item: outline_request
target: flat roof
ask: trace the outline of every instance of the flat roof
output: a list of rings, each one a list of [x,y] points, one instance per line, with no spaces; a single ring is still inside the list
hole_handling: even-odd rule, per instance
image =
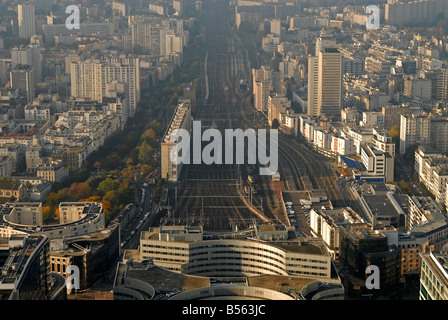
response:
[[[363,197],[369,207],[371,211],[374,215],[385,216],[399,216],[399,214],[387,195],[364,195]]]

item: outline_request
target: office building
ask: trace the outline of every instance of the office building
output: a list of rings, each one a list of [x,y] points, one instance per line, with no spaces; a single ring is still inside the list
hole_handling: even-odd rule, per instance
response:
[[[36,82],[35,71],[33,66],[25,65],[18,65],[13,69],[11,69],[10,74],[10,83],[12,89],[17,89],[19,93],[19,96],[25,99],[26,103],[30,103],[35,99]]]
[[[127,61],[117,58],[118,59],[100,60],[71,61],[71,96],[75,98],[85,98],[100,102],[107,96],[107,89],[110,84],[117,81],[126,85],[127,90],[126,94],[128,103],[129,114],[132,118],[134,114],[140,97],[140,91],[139,62],[131,60]]]
[[[369,146],[362,146],[361,149],[361,158],[363,164],[366,169],[368,175],[385,178],[384,179],[385,182],[390,182],[394,181],[394,159],[389,153],[374,149]]]
[[[326,47],[319,52],[318,59],[318,81],[317,86],[318,90],[317,95],[317,105],[318,115],[324,115],[330,118],[340,118],[340,114],[342,105],[342,57],[338,49],[330,47]]]
[[[19,4],[17,10],[18,8],[18,21],[19,33],[19,37],[28,39],[32,37],[32,36],[36,34],[35,28],[35,9],[33,4]]]
[[[161,144],[161,177],[170,181],[175,182],[179,179],[183,163],[182,161],[176,165],[171,159],[171,153],[174,146],[176,145],[178,137],[175,136],[171,137],[175,129],[183,129],[189,132],[191,131],[191,108],[190,101],[188,98],[187,100],[179,103],[168,127]],[[190,159],[190,150],[188,150],[188,162]]]
[[[446,16],[448,16],[448,3],[444,0],[416,0],[412,1],[394,0],[388,0],[384,7],[385,17],[385,23],[391,25],[403,26],[412,23],[422,23],[435,18],[439,13],[443,13]]]
[[[419,253],[422,259],[422,263],[420,279],[420,293],[419,300],[448,300],[448,256],[446,251],[438,253],[433,252],[425,253]]]
[[[308,56],[308,83],[307,106],[307,114],[312,117],[318,117],[318,83],[319,67],[318,60],[317,56]]]
[[[252,69],[253,91],[254,100],[254,104],[255,108],[259,111],[268,112],[268,102],[269,96],[273,88],[273,70],[265,66],[261,66],[261,68],[257,69]]]
[[[52,287],[52,283],[49,264],[50,242],[48,238],[43,236],[21,235],[13,235],[5,242],[0,242],[0,266],[1,270],[0,279],[0,297],[5,300],[49,300]]]
[[[415,114],[405,115],[401,114],[400,131],[400,154],[403,155],[408,147],[414,144],[425,144],[429,145],[430,141],[430,118],[426,115],[421,115]]]
[[[139,261],[150,259],[157,265],[178,273],[198,276],[215,277],[233,277],[262,275],[266,274],[299,276],[317,279],[325,279],[333,283],[332,262],[324,244],[320,241],[306,240],[298,242],[288,241],[288,230],[283,226],[261,225],[256,227],[257,240],[251,240],[244,237],[240,239],[217,239],[205,240],[202,227],[168,226],[154,228],[142,233],[140,238],[139,255]],[[202,258],[207,256],[206,261]]]
[[[26,46],[22,45],[18,47],[14,47],[11,51],[11,67],[14,68],[18,65],[26,65],[33,66],[35,73],[35,82],[42,82],[42,63],[41,50],[39,44],[31,44]]]
[[[401,250],[396,247],[388,245],[388,237],[377,230],[372,230],[370,225],[362,223],[349,224],[341,225],[339,229],[340,245],[340,261],[349,271],[353,276],[363,280],[366,280],[366,270],[368,266],[373,265],[377,266],[380,272],[379,279],[379,290],[366,290],[361,287],[361,291],[366,294],[378,294],[385,293],[395,288],[399,285],[401,276]],[[347,290],[349,291],[354,290],[355,284]]]
[[[322,237],[322,239],[325,243],[333,259],[337,259],[339,256],[340,243],[339,232],[340,225],[346,224],[359,223],[363,222],[363,219],[354,211],[349,207],[344,208],[339,208],[331,210],[315,209],[311,209],[309,214],[310,220],[310,226],[312,234],[316,237]]]
[[[400,127],[401,115],[409,115],[413,113],[416,113],[418,111],[408,106],[396,105],[384,105],[386,106],[382,106],[382,112],[384,119],[384,129],[385,129],[389,131],[392,127],[396,126]]]

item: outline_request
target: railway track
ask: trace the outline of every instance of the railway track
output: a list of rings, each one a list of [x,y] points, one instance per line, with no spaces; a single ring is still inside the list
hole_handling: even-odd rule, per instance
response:
[[[194,120],[201,120],[203,129],[213,127],[224,133],[225,129],[245,128],[253,115],[248,114],[251,110],[244,107],[250,98],[248,93],[240,95],[235,87],[238,83],[240,77],[250,75],[250,65],[247,57],[246,48],[242,45],[244,41],[237,38],[231,27],[226,21],[225,10],[220,11],[215,9],[209,12],[205,38],[204,58],[207,55],[207,67],[208,93],[206,104],[198,104],[194,116]],[[178,221],[203,224],[204,230],[215,232],[233,230],[237,225],[240,229],[250,227],[254,220],[269,221],[275,218],[269,211],[250,208],[241,196],[238,188],[241,174],[239,165],[204,165],[184,165],[182,175],[182,184],[178,189],[177,205],[173,209],[173,221]]]

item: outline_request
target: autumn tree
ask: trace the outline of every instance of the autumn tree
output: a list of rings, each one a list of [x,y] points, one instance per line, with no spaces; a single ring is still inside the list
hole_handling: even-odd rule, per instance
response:
[[[141,164],[149,164],[150,162],[154,151],[152,147],[145,141],[143,141],[139,149],[138,159]]]
[[[99,183],[98,187],[98,191],[100,191],[103,195],[110,191],[116,190],[119,188],[120,184],[119,182],[115,180],[110,178],[107,178],[105,179]]]

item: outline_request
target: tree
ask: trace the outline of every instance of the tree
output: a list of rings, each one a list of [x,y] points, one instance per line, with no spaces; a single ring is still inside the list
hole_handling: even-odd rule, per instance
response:
[[[155,147],[157,143],[157,135],[154,129],[150,128],[151,129],[146,130],[141,137],[141,138],[153,147]]]
[[[92,195],[93,192],[88,183],[82,182],[75,182],[73,183],[72,183],[67,193],[67,198],[71,201],[79,201],[80,199],[87,198]]]
[[[145,141],[144,140],[139,149],[139,153],[138,158],[140,163],[143,164],[149,164],[151,160],[153,153],[154,152],[152,147]]]
[[[278,119],[274,119],[272,122],[272,126],[270,126],[274,129],[278,129],[280,126],[279,120]]]
[[[393,141],[396,145],[396,147],[398,147],[400,136],[400,127],[398,125],[394,125],[389,131],[389,133]]]
[[[60,202],[60,197],[59,193],[53,192],[50,192],[46,198],[46,204],[51,207],[57,206]]]
[[[164,133],[165,129],[163,125],[158,121],[156,120],[152,120],[149,126],[149,127],[153,129],[154,129],[157,134],[162,135]]]
[[[102,169],[103,165],[104,164],[100,161],[95,161],[94,163],[94,167],[98,170]]]
[[[51,206],[43,206],[42,210],[42,214],[43,224],[48,225],[56,222],[55,208]]]
[[[116,190],[119,188],[120,184],[119,182],[115,180],[110,178],[106,178],[106,179],[100,182],[98,186],[98,190],[103,194],[105,194],[110,191]]]

